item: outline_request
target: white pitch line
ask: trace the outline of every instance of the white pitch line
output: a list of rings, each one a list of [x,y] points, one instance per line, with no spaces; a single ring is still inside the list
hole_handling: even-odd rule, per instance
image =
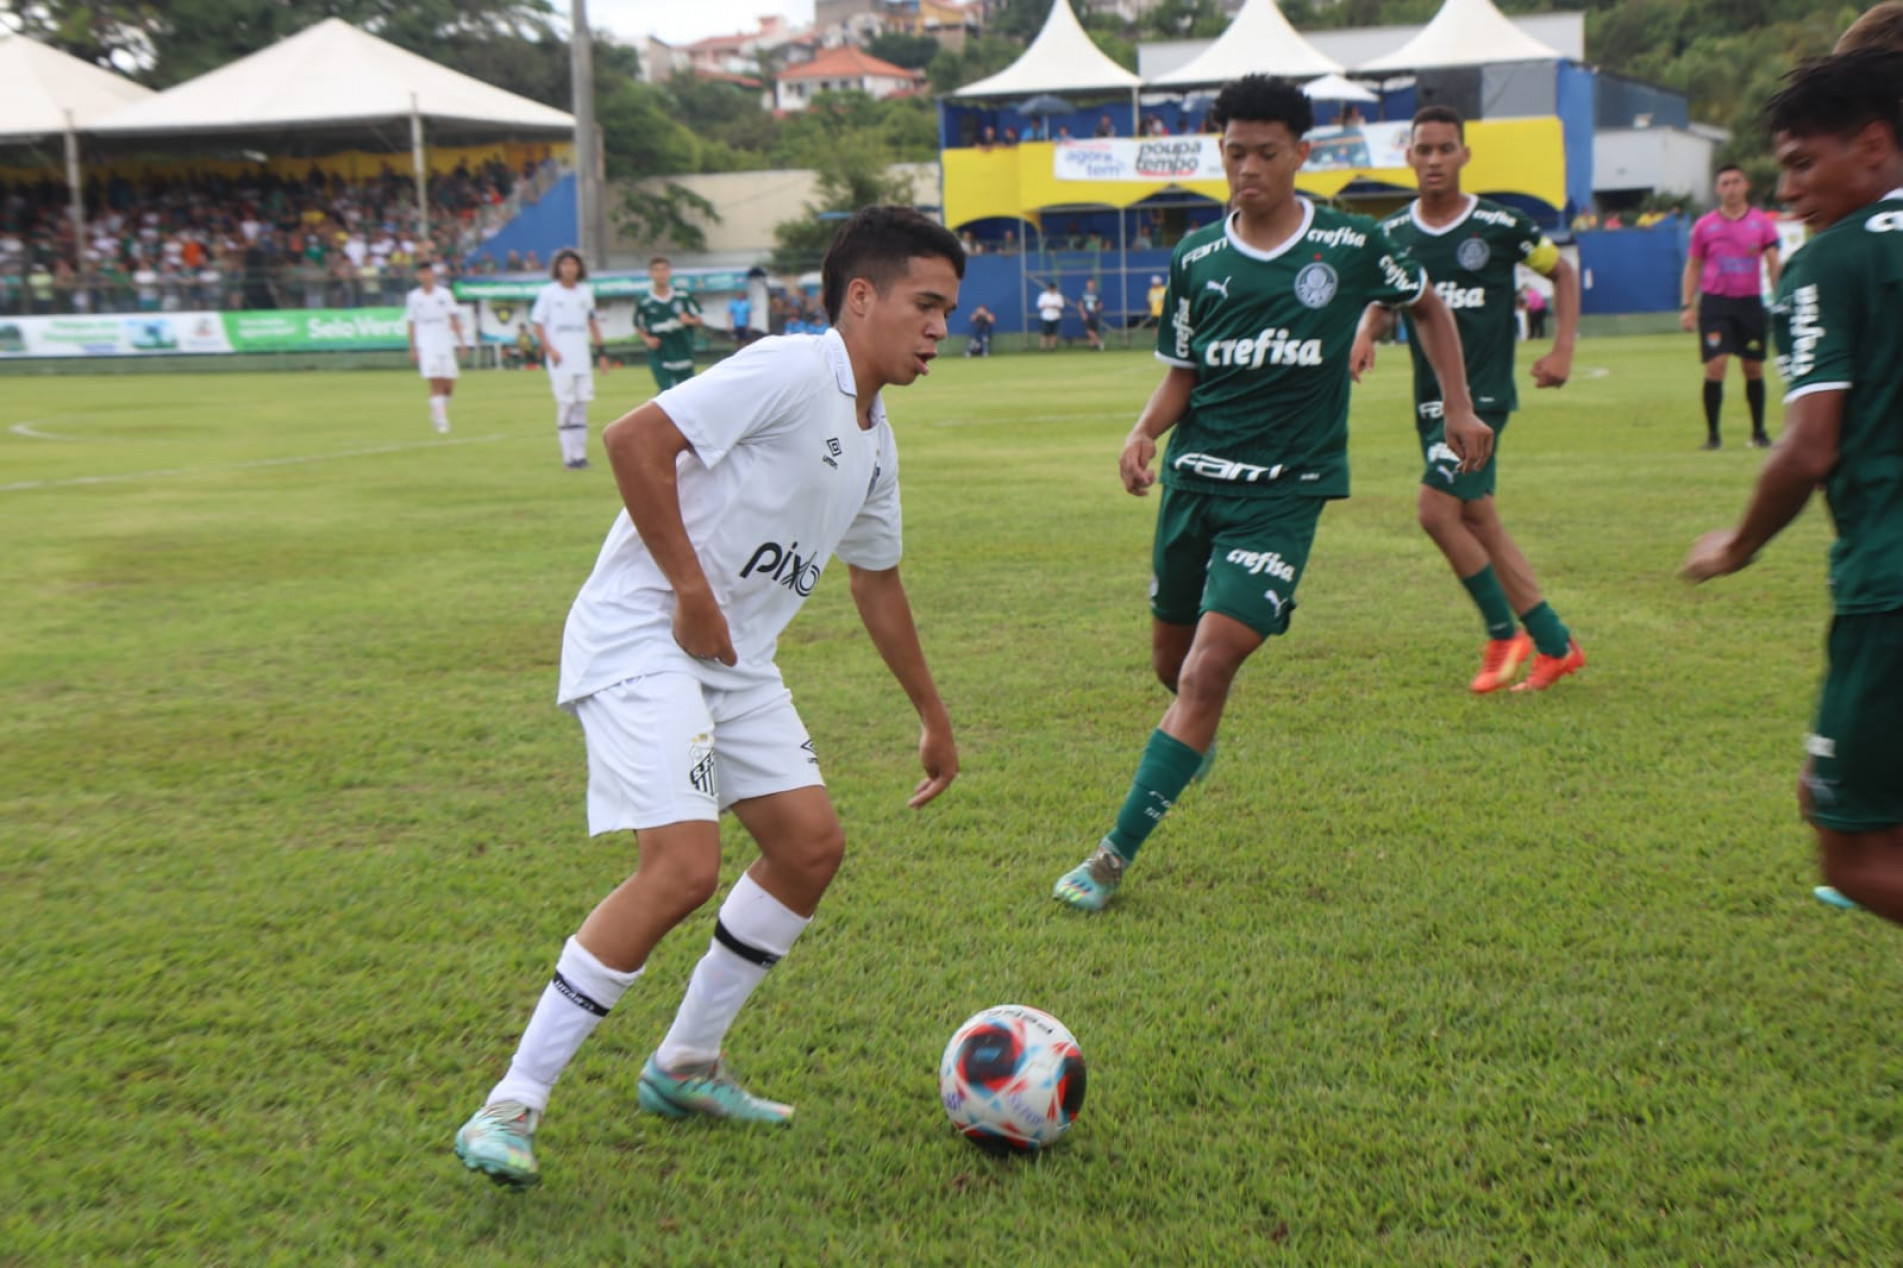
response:
[[[63,479],[0,484],[0,493],[48,488],[82,486],[224,471],[230,471],[321,462],[351,457],[370,456],[422,449],[437,449],[448,446],[487,443],[511,438],[505,433],[484,436],[384,446],[319,454],[285,457],[199,467],[164,469],[113,475],[85,476]]]

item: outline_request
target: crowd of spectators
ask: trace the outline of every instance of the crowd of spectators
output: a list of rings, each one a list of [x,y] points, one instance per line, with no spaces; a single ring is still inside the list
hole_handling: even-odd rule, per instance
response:
[[[527,163],[520,171],[496,159],[473,167],[465,163],[428,183],[429,232],[419,233],[413,178],[388,167],[375,178],[354,181],[314,166],[302,177],[287,177],[262,168],[248,175],[153,175],[137,182],[115,174],[87,183],[85,241],[75,244],[65,183],[52,179],[0,184],[0,314],[71,314],[226,309],[337,308],[401,304],[421,260],[434,262],[441,276],[457,276],[459,262],[510,216],[524,196],[536,197],[557,175],[552,162]]]

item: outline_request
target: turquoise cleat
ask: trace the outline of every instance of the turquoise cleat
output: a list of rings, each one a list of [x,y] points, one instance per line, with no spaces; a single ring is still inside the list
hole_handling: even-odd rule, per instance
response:
[[[1107,837],[1084,862],[1059,879],[1053,890],[1053,898],[1079,910],[1096,913],[1104,908],[1119,888],[1127,863],[1109,844]]]
[[[754,1096],[736,1082],[724,1058],[708,1065],[685,1067],[675,1072],[664,1071],[652,1055],[643,1068],[637,1091],[637,1101],[642,1110],[678,1120],[694,1114],[739,1121],[770,1124],[788,1124],[794,1115],[794,1107]]]
[[[1842,910],[1860,910],[1860,905],[1845,896],[1833,887],[1821,885],[1814,888],[1813,895],[1818,901]]]
[[[539,1166],[533,1152],[533,1136],[542,1116],[541,1112],[516,1102],[502,1101],[482,1107],[455,1135],[454,1150],[469,1170],[482,1172],[499,1185],[516,1189],[533,1187],[540,1182]]]

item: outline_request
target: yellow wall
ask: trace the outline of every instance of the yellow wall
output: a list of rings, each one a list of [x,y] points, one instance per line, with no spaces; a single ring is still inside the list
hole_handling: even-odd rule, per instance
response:
[[[304,177],[314,165],[327,174],[341,174],[352,182],[374,178],[386,169],[406,177],[413,173],[411,152],[379,153],[352,150],[324,156],[268,157],[260,164],[248,160],[205,157],[185,157],[168,159],[114,158],[93,161],[86,156],[82,142],[82,164],[87,180],[113,173],[135,182],[151,176],[220,175],[237,179],[264,169],[285,177]],[[493,158],[501,158],[519,173],[524,163],[548,157],[571,158],[571,144],[537,142],[461,147],[426,147],[426,166],[432,175],[447,175],[465,160],[472,169]],[[34,181],[45,177],[64,183],[63,159],[55,155],[38,167],[0,166],[0,181]]]
[[[1223,203],[1228,197],[1223,181],[1171,183],[1058,181],[1054,173],[1053,142],[1031,142],[1008,148],[943,150],[945,222],[954,228],[985,218],[1008,217],[1036,220],[1039,209],[1056,206],[1099,205],[1122,209],[1168,189],[1182,189]],[[1533,197],[1556,208],[1565,206],[1565,164],[1563,131],[1558,117],[1471,121],[1466,129],[1473,159],[1463,175],[1462,188],[1481,195],[1514,194]],[[1413,189],[1416,181],[1410,168],[1335,169],[1298,175],[1297,186],[1304,192],[1327,199],[1358,178]]]

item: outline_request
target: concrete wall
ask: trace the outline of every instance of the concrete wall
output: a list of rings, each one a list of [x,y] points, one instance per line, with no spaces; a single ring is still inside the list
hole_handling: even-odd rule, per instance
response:
[[[775,170],[685,175],[649,179],[639,184],[655,187],[671,182],[686,187],[711,202],[719,212],[722,222],[706,225],[706,253],[767,254],[774,245],[774,228],[779,222],[800,217],[808,204],[817,200],[817,177],[810,169]],[[910,177],[914,203],[935,208],[941,203],[940,164],[895,164],[892,171]],[[621,186],[613,186],[606,193],[611,229],[610,253],[616,255],[646,251],[677,251],[680,244],[639,240],[614,227],[614,211],[622,202]]]

